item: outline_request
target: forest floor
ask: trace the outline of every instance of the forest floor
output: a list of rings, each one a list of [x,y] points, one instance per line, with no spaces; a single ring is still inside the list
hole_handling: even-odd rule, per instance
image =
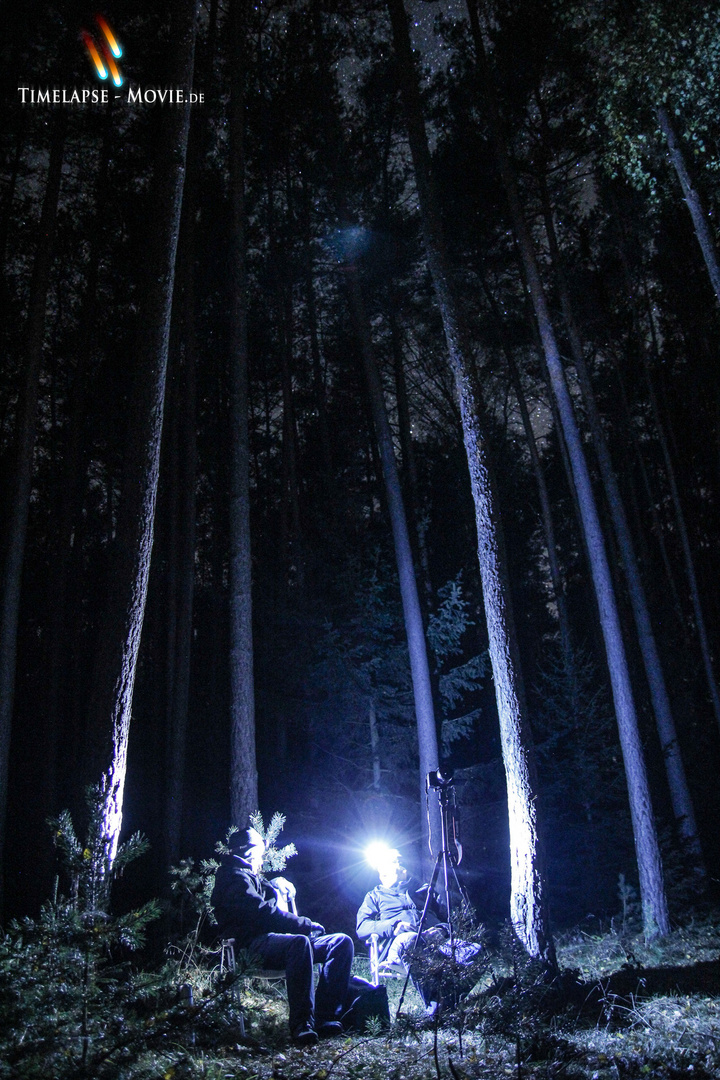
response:
[[[191,1054],[183,1061],[169,1061],[163,1080],[202,1075],[217,1080],[358,1080],[469,1080],[487,1078],[594,1080],[720,1078],[720,918],[703,918],[678,929],[661,942],[646,946],[640,935],[618,933],[592,934],[579,929],[558,939],[560,988],[521,970],[501,948],[494,954],[487,974],[466,1001],[460,1031],[457,1014],[435,1024],[425,1021],[420,999],[410,987],[399,1020],[383,1031],[326,1042],[306,1051],[293,1048],[287,1039],[286,1006],[280,992],[255,980],[245,980],[241,993],[248,1017],[249,1047],[236,1042]],[[402,983],[399,979],[389,984],[390,1010],[394,1018]]]

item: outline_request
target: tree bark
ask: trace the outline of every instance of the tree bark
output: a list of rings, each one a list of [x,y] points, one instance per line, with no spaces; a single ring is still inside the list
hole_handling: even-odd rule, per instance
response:
[[[691,643],[675,576],[665,540],[663,528],[658,511],[644,454],[633,425],[630,407],[624,377],[616,356],[612,356],[612,361],[620,392],[624,413],[626,431],[629,435],[642,482],[642,487],[651,518],[651,531],[657,543],[672,601],[671,605],[686,646],[690,649]],[[638,344],[641,349],[645,347],[638,334]],[[633,322],[637,317],[633,312]]]
[[[639,874],[645,936],[649,940],[668,933],[670,928],[659,850],[642,747],[611,573],[588,468],[568,389],[530,232],[524,218],[515,176],[505,144],[499,112],[473,0],[468,1],[474,33],[478,65],[484,86],[488,118],[495,141],[499,169],[507,197],[517,243],[539,330],[553,394],[557,403],[562,429],[570,460],[589,557],[591,573],[598,604],[625,767]]]
[[[281,346],[282,395],[283,405],[283,474],[284,478],[283,507],[284,534],[286,539],[286,566],[288,580],[302,588],[304,584],[305,558],[300,509],[300,496],[298,472],[298,441],[293,382],[293,325],[294,319],[291,278],[289,273],[279,276],[278,289],[280,293],[279,303],[282,313],[280,321],[282,337]]]
[[[108,172],[113,135],[112,110],[108,108],[104,120],[104,129],[96,184],[91,246],[86,275],[86,288],[82,306],[76,364],[69,394],[68,432],[61,459],[62,464],[56,479],[54,569],[49,582],[49,631],[48,682],[46,706],[46,741],[48,762],[46,799],[49,815],[57,813],[60,807],[57,793],[58,753],[63,730],[63,692],[67,684],[69,614],[68,583],[71,579],[79,542],[78,530],[85,487],[89,449],[83,441],[88,402],[93,388],[94,374],[91,363],[96,340],[98,283],[101,256],[105,248],[104,209],[108,191]]]
[[[656,111],[658,122],[668,144],[670,159],[681,186],[684,199],[690,213],[694,229],[708,272],[711,284],[717,299],[720,304],[720,267],[717,250],[710,229],[705,211],[699,194],[692,182],[673,124],[665,107],[660,105]]]
[[[149,203],[152,214],[147,253],[147,286],[140,312],[137,372],[128,426],[123,483],[106,616],[100,632],[94,689],[89,710],[90,730],[106,738],[102,751],[103,835],[110,864],[115,858],[121,828],[131,712],[139,646],[144,617],[154,526],[176,252],[182,200],[190,108],[188,104],[163,111],[161,132]],[[174,69],[172,83],[186,88],[186,99],[192,83],[196,26],[196,0],[175,0],[171,12]]]
[[[16,430],[16,470],[5,543],[0,620],[0,910],[2,909],[3,887],[2,867],[6,824],[9,759],[16,675],[17,639],[23,567],[32,481],[40,376],[45,336],[47,300],[50,284],[66,129],[66,115],[62,109],[57,115],[52,137],[47,177],[38,231],[38,239],[30,286],[28,313],[24,338],[24,356],[25,378],[18,402]]]
[[[317,308],[313,275],[312,224],[312,208],[310,190],[303,178],[302,206],[304,234],[303,241],[303,259],[302,263],[311,353],[314,391],[317,402],[322,465],[326,483],[333,488],[332,454],[328,422],[325,377],[321,353]]]
[[[557,607],[561,649],[565,666],[570,667],[572,655],[570,627],[562,576],[560,570],[550,499],[523,388],[519,370],[511,348],[507,340],[495,301],[484,279],[483,287],[496,322],[511,381],[519,407],[538,493],[552,585]]]
[[[15,151],[0,221],[0,267],[4,268],[5,264],[7,241],[20,163],[24,146],[24,139],[27,126],[26,111],[22,110],[15,138]]]
[[[546,182],[543,174],[540,179],[545,227],[570,345],[607,501],[608,508],[620,553],[620,559],[626,580],[662,751],[676,824],[687,849],[704,874],[702,854],[691,796],[680,751],[674,719],[631,532],[586,363],[576,319],[565,280]]]
[[[370,742],[372,762],[373,781],[372,784],[374,790],[379,792],[381,788],[381,765],[379,747],[379,734],[375,702],[374,698],[368,698],[368,717],[370,732]]]
[[[641,353],[652,412],[661,448],[675,515],[676,526],[680,537],[695,621],[708,688],[716,721],[720,727],[720,690],[714,673],[712,653],[706,626],[691,546],[668,440],[662,420],[646,352]],[[652,311],[648,315],[656,354],[659,352]]]
[[[536,808],[537,782],[507,576],[506,561],[495,485],[488,448],[480,423],[477,393],[471,379],[471,357],[468,341],[446,255],[440,216],[433,187],[431,162],[403,0],[388,0],[400,85],[415,176],[426,256],[442,320],[459,403],[476,515],[478,553],[507,784],[511,867],[511,917],[516,933],[530,955],[543,958],[552,968],[556,963],[548,916]]]
[[[402,344],[395,311],[396,297],[391,289],[387,314],[390,329],[394,379],[395,383],[399,432],[403,469],[406,481],[408,520],[411,539],[416,550],[425,602],[427,608],[431,603],[433,594],[428,551],[423,528],[418,520],[418,509],[420,505],[419,487],[416,460],[414,451]]]
[[[421,823],[423,842],[423,874],[433,871],[428,856],[431,838],[437,840],[440,834],[439,807],[433,799],[430,804],[430,831],[424,808],[426,796],[426,779],[429,772],[437,770],[439,765],[438,742],[426,641],[403,497],[382,385],[375,358],[369,321],[364,304],[355,263],[347,263],[344,270],[355,331],[358,337],[369,394],[374,427],[379,450],[394,544],[410,663],[419,749]]]
[[[231,822],[241,829],[247,827],[249,814],[258,810],[258,782],[256,761],[252,615],[252,570],[250,514],[250,473],[248,399],[247,301],[244,129],[245,116],[243,55],[245,32],[246,0],[233,0],[231,12],[234,56],[231,92],[230,169],[232,213],[232,331],[230,365],[231,393],[230,600],[231,757],[230,764],[230,788]]]
[[[175,452],[171,457],[172,476],[170,482],[173,486],[170,552],[168,650],[167,661],[165,827],[166,862],[173,866],[179,858],[184,802],[184,781],[189,702],[195,567],[197,443],[196,430],[196,375],[198,346],[196,332],[196,306],[194,280],[195,240],[195,223],[202,138],[201,122],[197,114],[192,119],[189,137],[187,175],[183,202],[177,275],[175,309],[180,314],[181,330],[179,336],[172,422]]]

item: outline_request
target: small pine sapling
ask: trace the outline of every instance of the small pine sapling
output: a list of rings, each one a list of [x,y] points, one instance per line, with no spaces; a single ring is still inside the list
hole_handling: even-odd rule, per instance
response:
[[[160,915],[155,900],[119,916],[110,912],[111,885],[128,864],[148,849],[147,841],[138,834],[120,848],[112,865],[102,830],[102,796],[99,788],[88,789],[89,820],[84,844],[78,839],[69,814],[63,811],[51,824],[63,874],[69,881],[69,895],[60,894],[57,884],[54,898],[44,904],[39,918],[12,922],[0,944],[0,1061],[0,1077],[46,1075],[55,1078],[114,1075],[119,1066],[132,1060],[145,1047],[148,1001],[158,992],[157,979],[131,971],[128,955],[144,945],[146,926]]]
[[[263,872],[279,873],[285,869],[288,860],[298,852],[293,842],[278,848],[276,842],[286,822],[286,817],[279,812],[275,812],[272,816],[269,825],[265,827],[262,814],[258,811],[250,815],[250,822],[253,828],[258,832],[265,842],[265,853],[262,868]]]

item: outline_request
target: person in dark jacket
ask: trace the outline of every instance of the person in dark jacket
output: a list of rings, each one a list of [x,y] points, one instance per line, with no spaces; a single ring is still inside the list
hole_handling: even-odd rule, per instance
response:
[[[294,1043],[299,1046],[313,1046],[320,1039],[341,1035],[343,1030],[340,1020],[347,994],[354,949],[351,938],[344,934],[326,934],[322,925],[288,910],[287,898],[294,896],[294,887],[284,879],[267,880],[261,873],[265,849],[264,841],[256,829],[250,828],[222,861],[217,873],[211,900],[217,920],[219,936],[235,939],[236,948],[250,950],[266,968],[285,968],[289,1010],[289,1026]],[[321,965],[317,991],[313,986],[313,966],[316,962]]]

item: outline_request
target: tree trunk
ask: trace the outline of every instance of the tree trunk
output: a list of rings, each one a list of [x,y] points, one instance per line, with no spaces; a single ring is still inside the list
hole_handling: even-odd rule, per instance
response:
[[[372,761],[373,781],[372,785],[374,790],[379,792],[381,788],[381,765],[379,749],[379,734],[375,702],[374,698],[371,697],[368,702],[368,716],[370,732],[370,742]]]
[[[56,814],[60,808],[57,789],[58,753],[64,725],[63,692],[67,684],[68,652],[68,617],[69,613],[68,582],[72,580],[72,570],[77,563],[78,531],[86,480],[89,449],[83,441],[88,402],[93,388],[94,373],[91,366],[96,338],[98,280],[100,263],[106,240],[104,225],[105,202],[108,191],[108,170],[113,136],[112,109],[107,109],[96,186],[92,240],[86,276],[86,287],[79,324],[81,328],[77,348],[77,360],[69,393],[68,431],[56,484],[55,537],[53,568],[49,584],[49,630],[48,685],[46,705],[46,741],[48,761],[46,802],[48,815]]]
[[[551,579],[558,615],[558,624],[562,654],[565,666],[569,668],[572,656],[570,626],[562,577],[560,570],[550,499],[530,417],[519,371],[511,348],[507,340],[495,301],[484,279],[483,287],[496,322],[511,381],[519,408],[528,446],[532,468],[537,487]]]
[[[121,828],[129,733],[137,659],[145,609],[153,537],[177,240],[180,221],[190,110],[188,104],[164,111],[149,203],[151,213],[147,256],[147,285],[140,313],[137,373],[128,425],[123,484],[106,615],[100,633],[95,683],[89,711],[90,731],[109,735],[102,752],[103,832],[109,862],[114,861]],[[186,87],[186,99],[192,82],[196,21],[196,0],[176,0],[172,8],[173,84]]]
[[[415,547],[420,570],[420,575],[426,606],[430,606],[433,594],[428,551],[423,528],[419,522],[417,509],[420,505],[419,487],[416,461],[413,444],[402,344],[395,311],[396,297],[391,289],[387,314],[390,329],[394,379],[395,383],[399,431],[403,468],[406,481],[408,512],[408,522],[411,538]]]
[[[634,545],[622,497],[599,414],[592,384],[584,357],[582,342],[564,276],[546,182],[544,173],[541,177],[541,191],[546,232],[571,349],[615,535],[627,584],[663,756],[674,815],[680,836],[703,873],[702,855],[693,806],[682,759],[668,693]]]
[[[314,395],[317,402],[322,463],[326,483],[333,487],[332,453],[328,423],[325,378],[321,354],[315,287],[313,277],[312,224],[312,208],[310,191],[303,177],[302,205],[304,233],[303,244],[303,273],[311,351]]]
[[[668,112],[664,106],[659,106],[656,112],[659,124],[667,140],[670,158],[681,186],[684,198],[692,219],[693,227],[709,274],[711,285],[720,304],[720,266],[716,249],[705,212],[699,194],[692,183],[678,139]]]
[[[184,802],[184,782],[189,701],[194,592],[197,449],[196,428],[196,374],[198,347],[196,332],[196,307],[194,282],[195,228],[202,134],[201,118],[196,113],[191,120],[177,272],[175,310],[181,324],[179,335],[172,422],[175,453],[170,455],[173,472],[170,482],[173,487],[170,549],[168,651],[167,660],[165,826],[166,862],[173,866],[179,858]]]
[[[286,539],[286,569],[289,581],[302,588],[304,584],[305,559],[301,520],[298,469],[298,440],[292,372],[293,366],[293,327],[294,319],[291,276],[286,265],[286,273],[279,275],[278,287],[282,314],[280,319],[282,336],[281,347],[282,394],[283,406],[283,474],[284,478],[283,507],[284,532]]]
[[[235,0],[232,7],[233,77],[231,90],[230,171],[232,214],[232,331],[230,365],[231,387],[230,606],[231,757],[230,766],[231,822],[241,829],[247,827],[249,814],[258,810],[258,782],[256,762],[252,614],[252,564],[251,560],[248,380],[244,125],[244,66],[241,62],[244,52],[246,0]]]
[[[0,267],[4,268],[5,264],[7,241],[20,163],[24,146],[24,140],[27,124],[27,111],[23,110],[20,116],[20,120],[15,137],[15,151],[0,221]]]
[[[488,117],[495,141],[499,169],[506,193],[518,247],[539,330],[553,394],[557,403],[562,429],[570,460],[589,557],[591,573],[598,604],[625,767],[639,875],[645,934],[648,940],[668,933],[670,928],[663,882],[661,859],[652,810],[646,771],[616,600],[604,540],[586,461],[540,275],[531,235],[523,215],[516,181],[504,140],[498,107],[487,64],[484,45],[473,1],[469,1],[479,68],[485,88]]]
[[[25,381],[18,399],[16,431],[16,470],[5,543],[0,620],[0,911],[2,908],[3,886],[2,872],[7,806],[9,758],[16,673],[17,638],[23,566],[32,480],[40,375],[45,335],[47,301],[53,257],[58,202],[61,180],[66,128],[66,113],[63,109],[57,114],[51,144],[47,178],[38,230],[38,239],[30,286],[29,303],[24,342]]]
[[[672,599],[671,605],[684,639],[685,644],[689,649],[691,645],[686,619],[684,615],[675,574],[668,551],[663,528],[658,511],[643,451],[634,428],[624,377],[616,356],[612,356],[612,361],[620,392],[624,413],[626,431],[629,435],[642,482],[642,486],[652,522],[651,531],[657,543],[666,578],[667,585]],[[645,347],[638,335],[639,348]]]
[[[673,505],[676,525],[681,542],[695,620],[710,698],[717,723],[720,727],[720,693],[713,669],[713,661],[695,569],[693,555],[669,446],[661,416],[646,352],[642,350],[642,357],[652,412],[661,448]],[[659,355],[658,346],[652,311],[648,311],[655,352]]]
[[[636,457],[641,474],[653,524],[653,531],[659,547],[676,616],[686,646],[690,649],[691,643],[685,616],[664,536],[664,532],[656,505],[657,501],[653,493],[644,456],[631,420],[631,412],[622,367],[613,354],[613,364],[618,382],[627,422],[627,429],[631,434]],[[647,348],[645,333],[642,327],[646,314],[639,311],[638,292],[647,296],[647,288],[636,289],[628,262],[622,216],[610,187],[609,196],[613,213],[613,220],[618,234],[617,243],[627,294],[631,299],[632,324],[639,354],[643,356]],[[651,323],[651,335],[654,339],[651,311],[647,305]]]
[[[423,840],[423,874],[433,871],[428,857],[431,839],[438,840],[440,835],[439,807],[433,799],[430,806],[430,837],[424,807],[426,796],[426,779],[429,772],[439,769],[439,755],[427,648],[403,497],[382,385],[373,350],[370,325],[364,304],[355,263],[347,263],[344,269],[354,326],[359,341],[368,388],[376,437],[379,450],[394,544],[411,670],[419,751],[421,824]]]
[[[551,966],[555,966],[554,944],[550,933],[537,822],[535,767],[508,584],[505,555],[496,492],[487,445],[480,425],[476,389],[472,384],[469,346],[447,260],[440,217],[433,188],[430,156],[403,0],[388,0],[401,90],[418,195],[425,252],[443,324],[460,408],[477,523],[478,553],[507,784],[511,866],[511,917],[516,933],[530,955],[541,957]]]
[[[176,292],[182,311],[179,323],[182,352],[178,357],[174,422],[177,441],[176,468],[172,481],[175,485],[173,535],[170,557],[173,561],[172,628],[168,628],[172,647],[168,649],[168,689],[166,703],[166,776],[164,809],[166,861],[170,867],[179,860],[185,798],[185,774],[189,709],[195,585],[197,449],[196,384],[198,355],[196,295],[195,291],[196,223],[201,166],[207,140],[207,122],[202,111],[196,111],[191,117],[188,139],[186,180],[183,197]],[[207,93],[215,54],[217,15],[217,0],[211,0],[206,46],[194,67],[204,73],[203,84]]]

